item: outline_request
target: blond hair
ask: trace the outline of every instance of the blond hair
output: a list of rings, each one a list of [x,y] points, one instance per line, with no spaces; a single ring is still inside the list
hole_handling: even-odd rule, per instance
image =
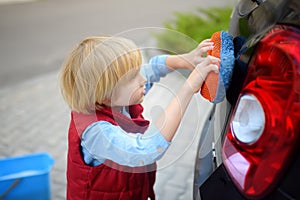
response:
[[[119,37],[90,37],[84,39],[71,53],[69,57],[66,60],[62,67],[61,76],[61,89],[63,97],[72,110],[84,113],[89,113],[97,109],[101,109],[103,102],[111,97],[112,91],[121,77],[131,70],[139,68],[142,63],[142,59],[140,51],[134,43],[127,39]]]

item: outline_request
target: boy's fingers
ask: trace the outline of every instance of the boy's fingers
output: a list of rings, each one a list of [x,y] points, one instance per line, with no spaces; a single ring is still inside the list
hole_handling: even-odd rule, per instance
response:
[[[214,71],[215,73],[219,73],[220,59],[216,57],[210,56],[208,57],[207,57],[203,60],[204,61],[200,63],[196,66],[196,70],[200,72],[201,71],[202,71],[206,74],[207,74],[211,71]]]
[[[211,71],[214,71],[215,73],[219,73],[219,66],[214,64],[212,64],[210,65]]]
[[[198,54],[202,55],[208,51],[213,49],[214,46],[212,45],[208,45],[210,46],[201,47],[203,48],[199,49],[200,53]]]
[[[207,42],[211,42],[212,40],[210,38],[208,39],[203,40],[200,44],[207,43]]]
[[[217,66],[220,62],[220,59],[216,57],[212,56],[207,56],[207,57],[203,59],[205,60],[201,63],[200,64],[206,65],[213,64],[217,64]]]
[[[209,61],[210,59],[210,62],[217,64],[218,63],[219,65],[220,61],[220,58],[208,55],[207,58]]]
[[[219,66],[215,64],[208,64],[208,66],[207,64],[205,68],[204,66],[204,69],[207,73],[211,71],[215,71],[213,72],[218,73],[219,71]]]
[[[206,39],[204,40],[200,43],[199,43],[198,47],[200,47],[200,48],[204,46],[213,44],[212,40],[210,39]]]
[[[198,45],[198,49],[200,49],[208,46],[212,46],[215,44],[212,42],[205,42],[207,43],[202,43]]]

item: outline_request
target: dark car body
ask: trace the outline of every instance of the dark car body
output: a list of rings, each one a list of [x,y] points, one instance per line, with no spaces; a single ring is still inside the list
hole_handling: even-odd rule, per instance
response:
[[[209,153],[204,156],[198,156],[197,165],[201,167],[201,163],[211,163],[205,166],[198,168],[199,172],[195,189],[203,200],[222,199],[300,199],[300,44],[300,0],[240,0],[234,9],[231,18],[230,26],[228,32],[234,37],[235,55],[236,59],[231,84],[227,92],[225,101],[215,106],[207,122],[207,126],[202,134],[206,136],[210,134],[214,135],[213,139],[205,141],[212,141],[213,147]]]

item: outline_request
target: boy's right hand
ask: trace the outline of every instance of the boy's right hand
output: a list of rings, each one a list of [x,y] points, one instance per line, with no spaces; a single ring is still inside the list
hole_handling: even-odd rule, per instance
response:
[[[197,93],[200,89],[203,83],[207,76],[210,72],[219,73],[220,59],[216,57],[210,56],[206,56],[208,57],[203,58],[204,60],[196,66],[192,73],[190,75],[187,80],[187,82],[190,86],[194,93]]]

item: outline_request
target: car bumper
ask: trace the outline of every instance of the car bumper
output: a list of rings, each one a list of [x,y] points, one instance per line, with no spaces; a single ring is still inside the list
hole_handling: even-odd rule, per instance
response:
[[[227,173],[225,168],[223,164],[221,164],[207,180],[201,185],[199,189],[201,200],[221,199],[225,199],[238,200],[245,199],[237,189]],[[265,199],[276,200],[296,199],[300,199],[300,192],[299,188],[300,182],[300,155],[299,153],[295,161],[291,166],[288,171],[288,172],[280,183],[278,187],[271,192]]]

